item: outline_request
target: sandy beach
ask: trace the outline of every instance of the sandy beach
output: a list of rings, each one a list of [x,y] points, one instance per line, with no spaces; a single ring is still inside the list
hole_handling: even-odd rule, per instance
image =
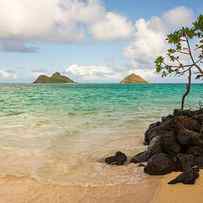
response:
[[[165,176],[147,177],[142,181],[136,184],[123,184],[96,186],[79,186],[75,185],[71,186],[65,186],[54,184],[46,184],[39,182],[34,179],[27,177],[22,177],[8,176],[0,178],[0,197],[1,195],[0,203],[70,203],[142,203],[199,203],[203,202],[202,190],[203,184],[203,171],[201,171],[200,176],[195,185],[185,185],[181,184],[171,185],[167,185],[168,181],[176,177],[178,173],[172,173]]]
[[[181,184],[173,185],[168,185],[167,182],[176,176],[179,173],[172,173],[162,177],[159,176],[155,177],[148,177],[143,181],[137,184],[123,184],[100,186],[63,186],[55,184],[44,184],[37,181],[33,179],[26,177],[20,177],[8,176],[0,179],[0,195],[1,197],[0,202],[3,203],[73,203],[145,203],[199,203],[203,202],[202,190],[203,184],[203,180],[200,176],[195,185],[185,185]],[[203,172],[201,172],[201,177],[203,174]]]
[[[73,186],[64,186],[48,184],[43,184],[36,181],[32,179],[25,177],[21,177],[19,178],[11,176],[8,176],[0,179],[0,202],[3,203],[81,203],[116,203],[146,203],[150,202],[153,197],[155,192],[158,187],[159,183],[158,179],[150,178],[145,181],[138,184],[133,185],[127,184],[123,184],[104,186],[91,187]]]
[[[178,175],[178,173],[172,173],[168,175],[163,177],[160,181],[159,188],[157,189],[152,202],[153,203],[199,203],[203,202],[202,187],[203,189],[203,180],[202,175],[203,177],[203,170],[202,172],[201,170],[199,180],[198,178],[195,184],[196,185],[186,185],[182,184],[170,185],[166,184],[172,179]]]

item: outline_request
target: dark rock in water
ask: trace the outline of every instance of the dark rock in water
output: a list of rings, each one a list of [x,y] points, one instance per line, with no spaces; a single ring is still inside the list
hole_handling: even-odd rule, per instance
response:
[[[150,157],[150,153],[148,151],[144,151],[144,152],[139,153],[133,157],[130,161],[131,163],[135,163],[135,164],[143,162],[146,162]]]
[[[120,152],[116,152],[114,156],[112,156],[105,158],[105,162],[108,164],[113,165],[124,165],[124,164],[127,160],[127,156],[123,153],[119,151]]]
[[[177,155],[177,160],[179,161],[180,167],[182,171],[185,171],[193,167],[194,165],[194,156],[190,154],[181,154],[181,153]]]
[[[151,175],[163,175],[172,172],[174,169],[175,171],[175,165],[173,161],[166,155],[168,154],[161,153],[153,155],[153,156],[149,159],[147,164],[145,168],[144,167],[144,172]]]
[[[199,168],[196,166],[193,167],[185,171],[179,175],[174,179],[169,182],[168,184],[174,184],[178,183],[189,184],[194,184],[196,180],[199,176]]]
[[[153,155],[161,152],[162,151],[161,146],[160,137],[154,137],[151,141],[149,146],[148,147],[147,151],[142,152],[136,155],[132,158],[130,162],[135,163],[145,162]]]
[[[166,132],[162,135],[160,141],[161,139],[161,147],[163,152],[166,153],[172,157],[177,155],[181,151],[181,147],[177,142],[173,131],[164,131]]]

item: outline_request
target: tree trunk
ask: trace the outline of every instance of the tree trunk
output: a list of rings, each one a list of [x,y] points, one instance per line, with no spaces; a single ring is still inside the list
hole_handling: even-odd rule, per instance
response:
[[[192,73],[191,69],[189,69],[188,82],[186,85],[186,91],[183,96],[182,98],[181,107],[182,112],[184,110],[185,100],[187,96],[190,92],[191,88]]]

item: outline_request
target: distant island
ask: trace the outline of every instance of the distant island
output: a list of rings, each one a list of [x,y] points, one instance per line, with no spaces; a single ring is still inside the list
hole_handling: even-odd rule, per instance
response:
[[[75,82],[66,76],[62,75],[58,72],[55,73],[50,77],[46,75],[41,75],[32,83],[75,83]]]
[[[133,73],[129,75],[123,79],[120,83],[123,84],[129,84],[144,83],[149,83],[140,76]]]

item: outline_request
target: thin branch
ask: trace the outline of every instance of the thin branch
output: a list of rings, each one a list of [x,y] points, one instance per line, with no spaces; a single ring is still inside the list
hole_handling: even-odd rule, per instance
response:
[[[195,67],[199,70],[202,75],[203,75],[203,70],[199,67],[201,66],[197,65],[193,57],[191,50],[190,44],[188,39],[185,33],[185,37],[187,45],[189,50],[189,54],[191,59],[194,64]]]
[[[190,66],[189,68],[181,72],[178,73],[182,75],[185,74],[183,73],[190,71],[193,66]]]
[[[177,51],[177,52],[182,54],[189,55],[189,52]]]

